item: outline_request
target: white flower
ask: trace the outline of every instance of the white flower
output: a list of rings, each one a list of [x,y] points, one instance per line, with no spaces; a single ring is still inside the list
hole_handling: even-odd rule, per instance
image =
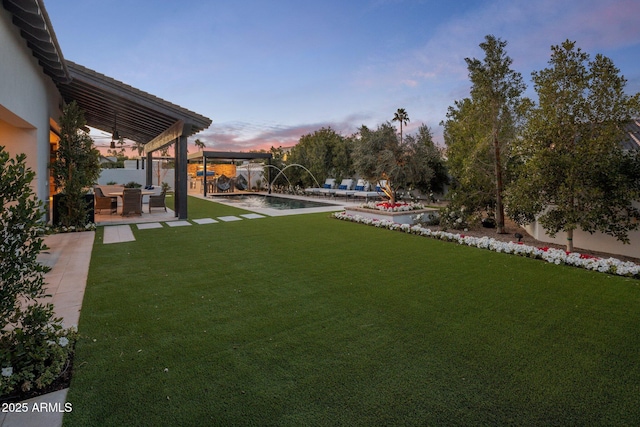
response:
[[[388,220],[374,220],[357,215],[352,216],[342,212],[333,214],[335,218],[374,226],[391,230],[399,230],[437,239],[449,241],[454,241],[458,243],[499,252],[515,254],[543,260],[549,263],[570,265],[604,273],[640,278],[640,265],[630,262],[626,262],[613,258],[606,259],[590,258],[583,258],[579,253],[572,253],[568,254],[563,250],[551,248],[543,249],[512,242],[505,243],[488,237],[477,238],[469,236],[462,237],[461,235],[440,231],[433,231],[428,228],[417,225],[410,227],[406,225],[400,225]]]
[[[60,337],[58,342],[61,347],[64,347],[68,345],[69,343],[69,342],[68,338],[64,337]]]
[[[7,368],[2,368],[2,373],[1,373],[3,377],[10,377],[13,373],[13,368],[11,367],[5,367]]]

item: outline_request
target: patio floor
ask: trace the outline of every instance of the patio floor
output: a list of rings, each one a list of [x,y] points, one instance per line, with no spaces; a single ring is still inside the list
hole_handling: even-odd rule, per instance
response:
[[[160,209],[153,209],[150,213],[148,209],[148,205],[143,205],[142,214],[140,215],[133,215],[123,216],[119,214],[110,214],[105,211],[101,212],[96,212],[94,217],[96,225],[100,226],[111,225],[135,224],[153,222],[162,222],[175,221],[178,219],[175,215],[174,211],[168,208],[166,212]]]

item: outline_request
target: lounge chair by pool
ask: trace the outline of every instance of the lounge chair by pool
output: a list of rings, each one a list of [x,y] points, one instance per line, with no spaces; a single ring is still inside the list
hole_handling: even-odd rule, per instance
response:
[[[383,197],[384,193],[382,190],[382,186],[386,184],[386,182],[381,182],[377,187],[376,185],[375,191],[371,190],[371,186],[369,182],[364,180],[360,179],[356,185],[355,190],[352,195],[354,197],[364,198],[367,202],[370,199],[378,199]]]
[[[352,179],[343,179],[341,183],[338,187],[334,194],[336,196],[343,196],[347,197],[353,195],[354,191],[355,193],[354,186],[354,180]]]
[[[333,190],[335,186],[335,179],[331,178],[327,178],[324,183],[323,187],[319,188],[315,187],[310,187],[305,189],[305,193],[308,194],[313,195],[328,194],[330,193],[328,192]]]

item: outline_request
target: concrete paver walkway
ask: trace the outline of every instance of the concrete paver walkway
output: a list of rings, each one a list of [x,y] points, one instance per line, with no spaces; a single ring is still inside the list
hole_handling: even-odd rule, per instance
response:
[[[112,226],[104,226],[104,234],[103,243],[106,244],[124,242],[131,241],[135,241],[135,238],[131,229],[130,225],[116,225]]]

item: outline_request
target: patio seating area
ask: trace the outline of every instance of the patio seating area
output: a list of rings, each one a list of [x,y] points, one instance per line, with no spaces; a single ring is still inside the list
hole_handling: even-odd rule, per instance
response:
[[[105,210],[101,211],[96,210],[94,214],[94,221],[98,226],[127,224],[140,223],[155,222],[159,221],[163,222],[174,221],[178,219],[175,215],[175,211],[166,206],[166,200],[167,196],[165,195],[165,199],[161,206],[157,200],[153,202],[150,201],[152,196],[148,196],[149,200],[144,200],[140,206],[139,214],[131,215],[121,215],[123,207],[122,201],[118,200],[118,207],[116,213],[111,213]],[[160,209],[162,207],[165,209]]]
[[[121,185],[95,185],[94,190],[94,222],[98,225],[106,225],[140,223],[160,221],[166,222],[176,220],[175,212],[167,207],[167,193],[158,186],[144,189],[138,188],[125,188]]]

